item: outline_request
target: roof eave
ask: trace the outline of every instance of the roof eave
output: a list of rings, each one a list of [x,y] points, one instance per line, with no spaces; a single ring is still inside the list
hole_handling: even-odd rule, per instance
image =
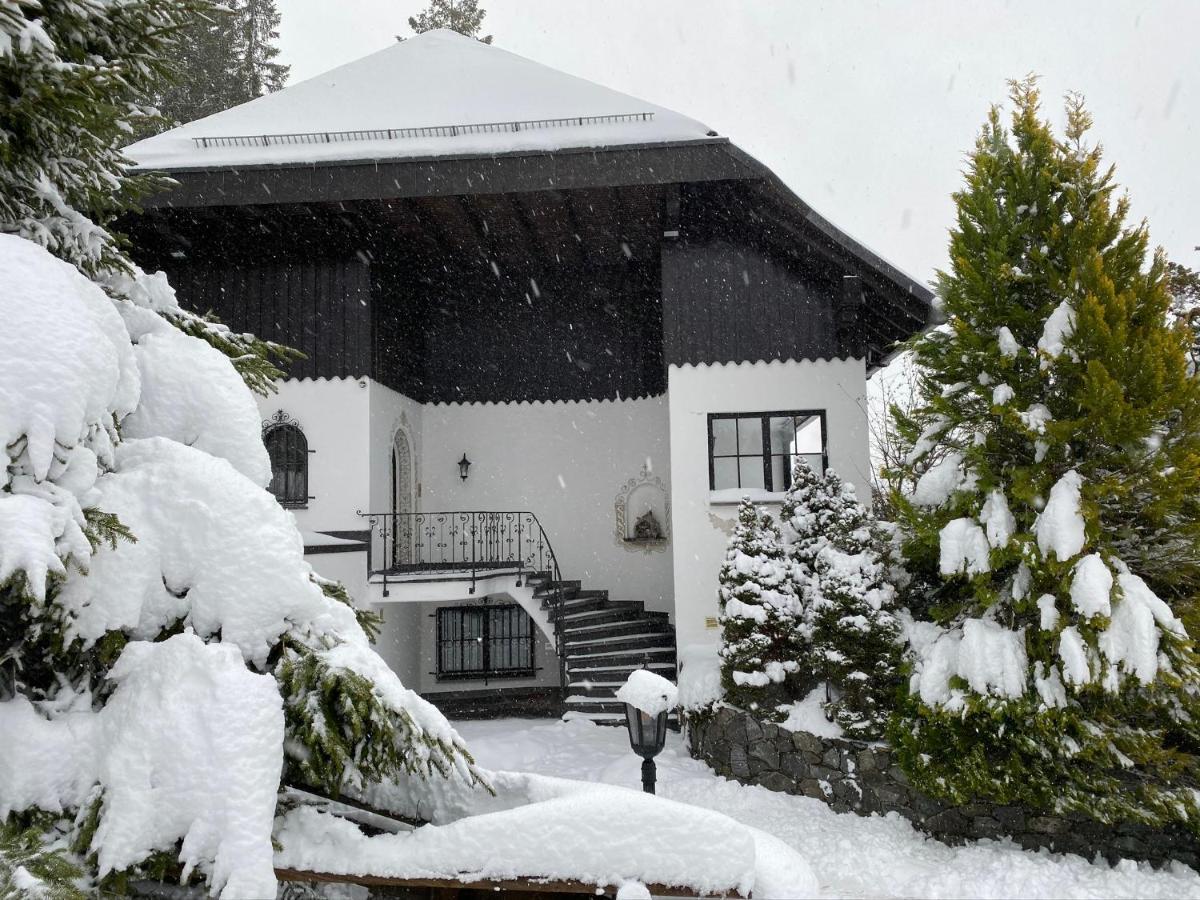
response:
[[[768,167],[734,144],[726,145],[729,153],[769,186],[772,192],[793,212],[796,217],[812,227],[863,264],[883,276],[898,289],[928,307],[932,306],[934,295],[928,288],[838,228],[811,207]]]

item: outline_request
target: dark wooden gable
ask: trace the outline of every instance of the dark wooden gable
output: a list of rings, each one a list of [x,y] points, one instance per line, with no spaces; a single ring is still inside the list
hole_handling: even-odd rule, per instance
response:
[[[231,326],[298,348],[307,356],[288,370],[289,377],[371,377],[422,402],[614,399],[662,394],[668,365],[864,357],[871,363],[925,324],[930,294],[815,214],[763,166],[723,140],[681,146],[459,159],[175,173],[182,185],[124,223],[143,266],[166,269],[186,305],[213,312]]]

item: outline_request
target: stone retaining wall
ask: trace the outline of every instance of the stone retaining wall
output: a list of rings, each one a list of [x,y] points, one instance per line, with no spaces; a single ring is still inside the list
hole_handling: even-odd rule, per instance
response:
[[[1025,849],[1046,848],[1053,851],[1075,853],[1091,859],[1098,853],[1110,860],[1125,858],[1161,863],[1172,859],[1200,868],[1200,847],[1194,837],[1183,829],[1154,829],[1134,824],[1107,826],[1085,817],[1050,815],[1017,807],[980,803],[952,807],[928,797],[913,788],[885,745],[819,737],[805,732],[791,732],[735,709],[723,708],[712,715],[688,720],[692,756],[705,761],[718,773],[744,783],[821,800],[837,811],[861,814],[896,812],[938,839],[951,844],[973,839],[1008,837]]]

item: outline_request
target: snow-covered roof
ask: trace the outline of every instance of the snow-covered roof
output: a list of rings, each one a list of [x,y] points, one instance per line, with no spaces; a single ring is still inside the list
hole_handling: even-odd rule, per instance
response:
[[[282,90],[135,143],[125,150],[139,167],[169,169],[386,159],[670,143],[705,139],[712,134],[707,126],[680,114],[447,30],[435,29]]]

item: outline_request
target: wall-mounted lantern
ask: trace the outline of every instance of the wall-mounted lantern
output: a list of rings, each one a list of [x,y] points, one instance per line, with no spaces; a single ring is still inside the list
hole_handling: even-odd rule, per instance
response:
[[[472,464],[464,451],[463,457],[459,460],[458,465],[460,477],[464,482],[467,481],[469,469]]]

